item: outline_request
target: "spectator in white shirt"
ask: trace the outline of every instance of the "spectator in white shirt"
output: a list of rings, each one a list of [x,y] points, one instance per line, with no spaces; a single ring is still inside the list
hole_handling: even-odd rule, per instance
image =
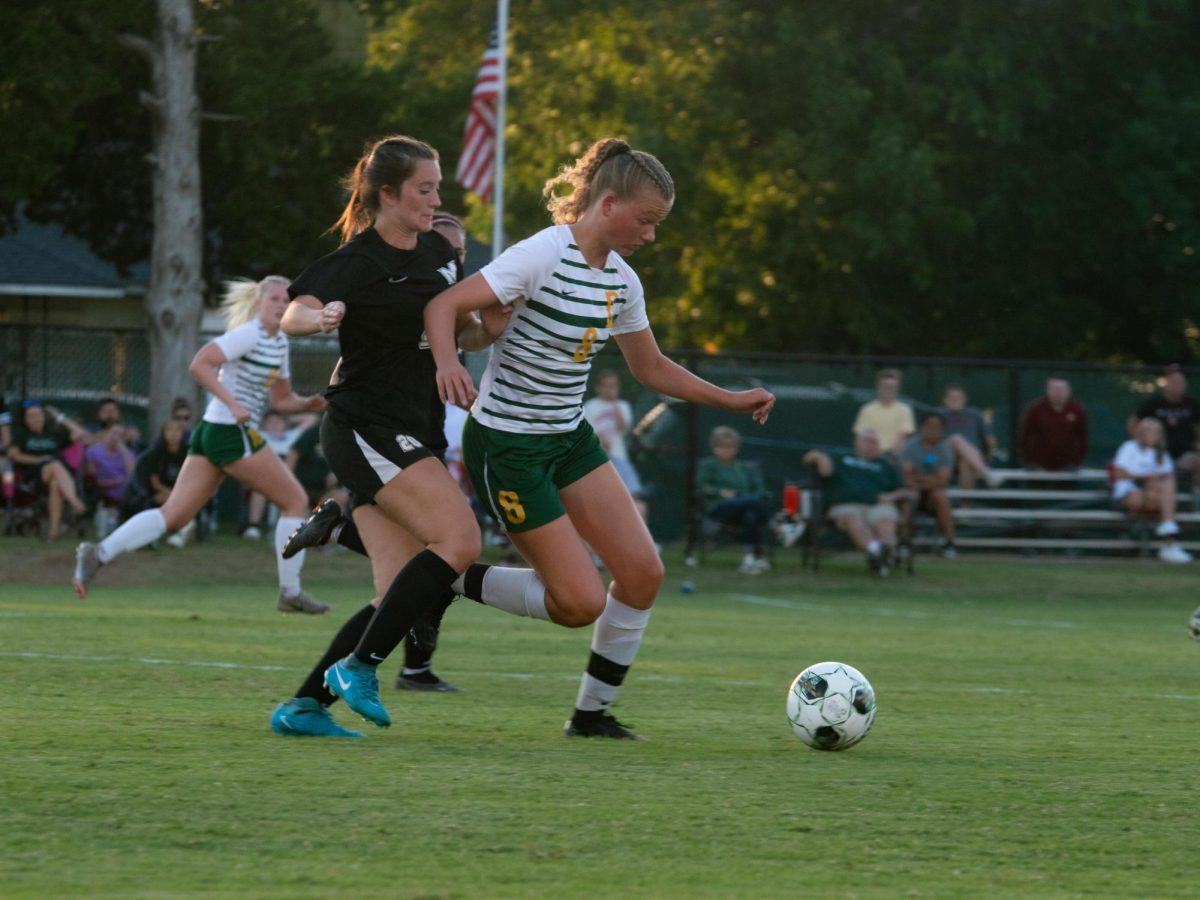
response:
[[[1111,467],[1113,482],[1113,499],[1122,508],[1135,515],[1159,514],[1160,522],[1155,533],[1164,540],[1158,556],[1164,561],[1175,563],[1191,562],[1192,556],[1178,544],[1179,525],[1174,520],[1176,503],[1174,468],[1170,455],[1165,450],[1163,425],[1156,418],[1147,417],[1140,420],[1135,427],[1134,437],[1120,445]]]

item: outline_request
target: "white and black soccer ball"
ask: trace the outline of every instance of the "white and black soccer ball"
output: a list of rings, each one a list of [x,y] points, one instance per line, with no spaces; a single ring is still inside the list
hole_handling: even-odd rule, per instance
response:
[[[876,714],[876,702],[873,688],[860,671],[843,663],[830,661],[810,665],[794,679],[789,690],[787,702],[788,719],[797,737],[814,749],[829,751],[846,749],[861,741],[871,728]]]

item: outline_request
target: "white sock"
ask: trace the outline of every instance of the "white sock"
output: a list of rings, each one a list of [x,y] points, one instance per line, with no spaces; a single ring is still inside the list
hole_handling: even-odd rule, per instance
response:
[[[277,519],[275,530],[275,547],[277,555],[277,564],[280,589],[285,596],[294,596],[300,592],[300,574],[305,555],[304,549],[290,559],[282,558],[282,551],[287,542],[288,537],[304,520],[299,517],[280,516]]]
[[[581,683],[575,707],[581,711],[597,711],[607,709],[615,699],[621,684],[638,651],[650,614],[650,610],[639,610],[629,606],[609,595],[603,612],[595,624],[589,663]]]
[[[868,544],[867,551],[871,556],[879,556],[881,549],[881,544],[878,539],[874,539]]]
[[[139,513],[131,518],[108,536],[98,545],[98,555],[101,563],[107,563],[117,556],[150,544],[166,533],[166,522],[160,509],[151,509]]]
[[[534,570],[526,568],[515,568],[491,566],[482,579],[481,603],[518,616],[534,618],[550,621],[550,616],[545,601],[545,586]],[[459,593],[463,592],[465,572],[452,584],[452,589]]]

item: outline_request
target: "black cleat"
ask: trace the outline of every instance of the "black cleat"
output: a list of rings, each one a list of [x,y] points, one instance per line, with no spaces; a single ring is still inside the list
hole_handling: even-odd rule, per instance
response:
[[[564,734],[569,737],[604,737],[622,740],[645,741],[644,737],[633,732],[620,723],[614,716],[604,713],[596,718],[584,721],[579,721],[574,717],[566,722],[564,728]]]
[[[430,671],[407,674],[403,672],[396,677],[395,685],[396,689],[420,692],[461,692],[462,689],[449,683]]]
[[[344,520],[340,506],[333,499],[328,499],[317,505],[313,510],[289,536],[281,554],[284,559],[290,559],[303,549],[328,544],[333,529]]]

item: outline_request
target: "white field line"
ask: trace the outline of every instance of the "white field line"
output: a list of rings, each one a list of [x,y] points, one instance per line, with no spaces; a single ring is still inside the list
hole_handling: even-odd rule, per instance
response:
[[[174,665],[192,667],[253,670],[262,671],[290,671],[292,667],[246,664],[218,661],[200,661],[178,660],[142,657],[94,656],[28,652],[16,652],[0,651],[0,657],[10,657],[36,659],[45,659],[72,662],[106,662],[135,663],[149,665]]]
[[[814,612],[844,612],[843,608],[831,605],[792,601],[750,594],[729,594],[733,599],[749,604]],[[986,621],[995,624],[1038,629],[1073,629],[1079,627],[1078,623],[1070,621],[1045,621],[1015,618],[990,617]],[[957,616],[940,615],[918,610],[903,610],[887,607],[880,607],[870,610],[870,614],[887,617],[921,620],[940,619],[947,620],[961,618]]]
[[[297,671],[296,667],[244,664],[222,661],[177,660],[143,657],[96,656],[27,652],[0,651],[0,657],[50,660],[72,662],[111,662],[150,665],[174,665],[188,667],[215,668],[235,670],[278,671]],[[556,680],[568,682],[578,682],[579,674],[548,674],[462,670],[460,675],[500,679],[531,680]],[[969,693],[1018,696],[1033,693],[1027,690],[998,687],[980,686],[960,689]],[[665,683],[680,683],[689,680],[682,677],[651,674],[636,675],[638,681]],[[720,679],[724,685],[738,687],[755,687],[763,685],[761,681]],[[1160,696],[1163,700],[1200,701],[1200,695],[1169,694]]]

